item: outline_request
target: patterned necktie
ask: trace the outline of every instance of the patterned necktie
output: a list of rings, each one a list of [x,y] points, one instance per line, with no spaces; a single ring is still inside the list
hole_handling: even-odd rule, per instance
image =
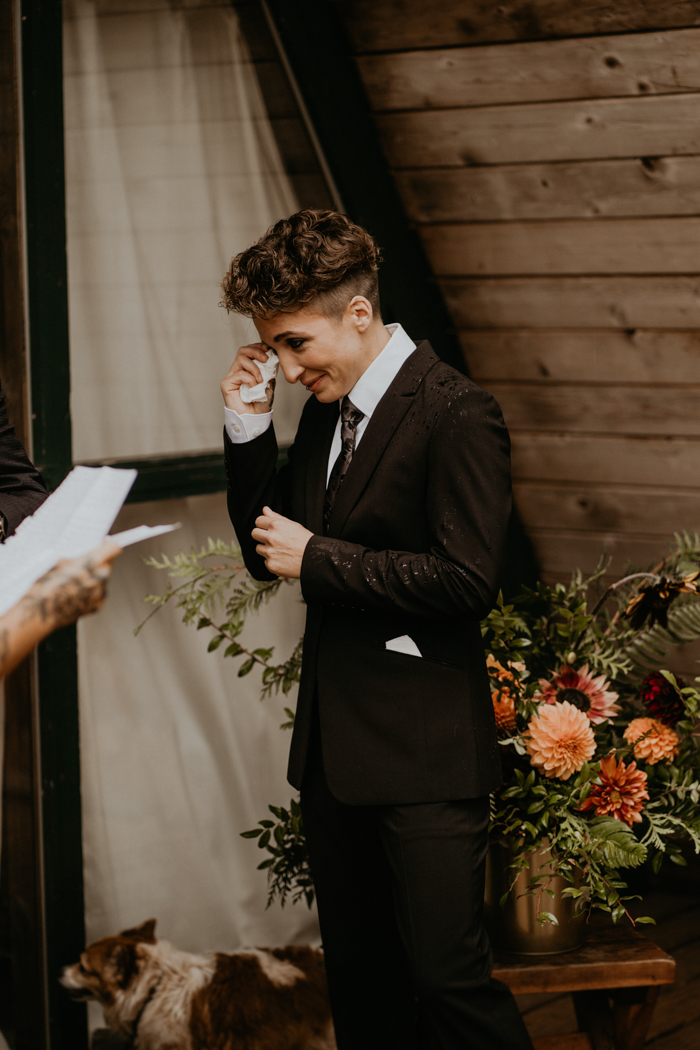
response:
[[[333,466],[328,482],[324,507],[324,524],[327,531],[329,521],[334,501],[348,468],[355,450],[357,427],[365,415],[355,407],[346,395],[342,401],[341,412],[341,450]]]

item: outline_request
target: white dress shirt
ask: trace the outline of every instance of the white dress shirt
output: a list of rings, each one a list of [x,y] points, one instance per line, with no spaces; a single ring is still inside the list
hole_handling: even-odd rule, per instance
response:
[[[399,324],[388,324],[386,329],[390,336],[388,343],[360,377],[348,395],[353,405],[364,414],[356,430],[356,447],[358,446],[374,411],[408,357],[414,352],[416,345]],[[225,408],[225,426],[232,443],[243,443],[254,439],[266,431],[271,424],[273,412],[240,415],[232,409]],[[341,450],[341,420],[339,416],[332,441],[327,468],[327,482],[333,466]]]

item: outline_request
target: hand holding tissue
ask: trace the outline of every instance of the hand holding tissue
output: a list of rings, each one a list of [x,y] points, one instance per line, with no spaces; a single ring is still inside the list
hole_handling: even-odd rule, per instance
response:
[[[241,384],[240,389],[240,396],[242,401],[247,404],[254,402],[268,402],[266,391],[269,382],[275,379],[279,368],[279,359],[274,350],[270,349],[267,353],[267,362],[255,361],[263,377],[262,382],[251,387],[247,384]]]

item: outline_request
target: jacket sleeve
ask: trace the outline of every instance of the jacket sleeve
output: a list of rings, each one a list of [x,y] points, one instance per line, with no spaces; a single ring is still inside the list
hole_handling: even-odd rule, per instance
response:
[[[291,501],[290,492],[294,446],[288,450],[288,462],[278,472],[277,465],[279,452],[273,424],[262,435],[250,441],[239,444],[233,444],[224,429],[225,464],[228,481],[228,510],[247,569],[254,579],[262,581],[277,579],[275,575],[269,572],[264,561],[255,550],[256,544],[250,535],[256,519],[262,512],[266,505],[289,518]]]
[[[472,385],[462,388],[442,410],[429,447],[426,501],[432,546],[426,551],[375,550],[334,538],[314,536],[305,549],[301,573],[302,593],[309,606],[340,606],[426,617],[460,616],[478,620],[486,616],[496,600],[504,558],[507,528],[511,509],[509,437],[497,402],[483,390]]]
[[[7,523],[7,535],[11,535],[23,520],[34,513],[45,500],[48,494],[41,475],[32,464],[8,419],[6,407],[6,395],[0,386],[0,511]]]

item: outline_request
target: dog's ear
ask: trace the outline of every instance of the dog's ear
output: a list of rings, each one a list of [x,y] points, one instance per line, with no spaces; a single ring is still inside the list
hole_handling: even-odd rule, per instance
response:
[[[157,919],[150,919],[143,922],[140,926],[122,931],[120,936],[124,938],[154,944],[156,940],[154,933]]]
[[[127,988],[133,978],[137,973],[139,968],[136,944],[117,941],[109,953],[109,957],[115,968],[114,977],[119,987],[123,989]]]

